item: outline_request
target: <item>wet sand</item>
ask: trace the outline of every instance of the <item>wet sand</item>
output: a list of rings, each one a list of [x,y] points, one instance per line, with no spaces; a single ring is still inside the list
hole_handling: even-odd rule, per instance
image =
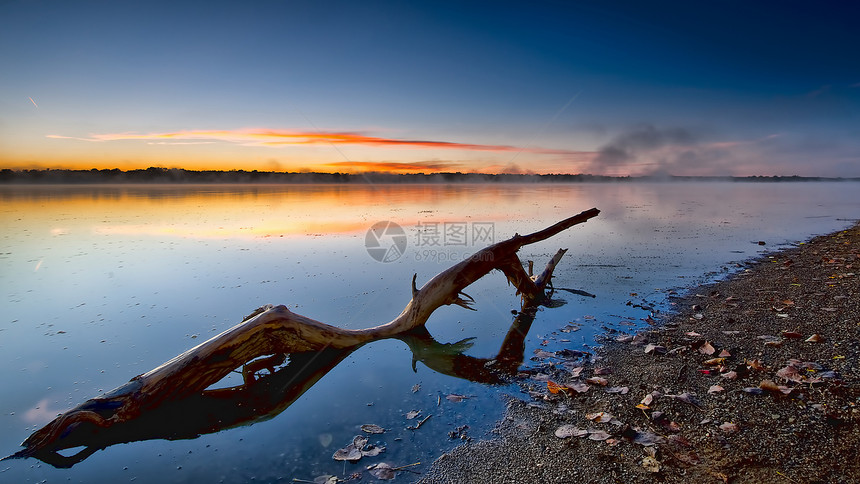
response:
[[[635,335],[608,333],[599,354],[584,358],[561,355],[549,357],[521,381],[526,400],[513,398],[492,439],[467,443],[440,457],[420,482],[623,482],[860,483],[860,274],[860,225],[855,226],[746,263],[739,273],[723,281],[697,288],[675,302],[674,314]]]

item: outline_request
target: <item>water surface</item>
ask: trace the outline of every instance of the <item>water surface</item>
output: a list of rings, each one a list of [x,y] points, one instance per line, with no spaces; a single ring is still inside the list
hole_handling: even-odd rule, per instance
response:
[[[263,304],[284,304],[297,313],[347,329],[373,326],[393,319],[411,298],[410,279],[416,273],[418,285],[486,244],[537,230],[593,206],[602,211],[599,217],[520,252],[540,269],[558,248],[570,248],[556,271],[555,286],[591,292],[595,299],[559,291],[567,305],[540,310],[526,338],[526,365],[536,348],[587,348],[603,327],[628,330],[649,315],[638,303],[667,307],[667,291],[733,271],[735,262],[850,225],[860,215],[860,197],[855,183],[613,183],[556,185],[226,186],[156,186],[0,187],[0,386],[0,455],[14,453],[23,439],[64,410],[119,385],[241,321],[244,316]],[[326,474],[349,475],[376,461],[400,465],[423,461],[421,468],[458,443],[447,433],[468,424],[467,435],[483,439],[503,410],[505,394],[526,398],[515,386],[486,385],[434,371],[418,361],[413,372],[413,352],[401,340],[376,341],[350,354],[286,409],[255,423],[183,440],[149,440],[108,447],[68,469],[58,469],[34,459],[0,462],[0,482],[150,482],[286,482]],[[475,312],[447,306],[432,316],[426,327],[439,343],[452,343],[475,336],[466,355],[489,358],[498,352],[520,303],[500,273],[491,273],[466,290],[477,302]],[[368,229],[378,221],[395,221],[407,237],[404,251],[388,263],[376,261],[366,249]],[[390,430],[370,440],[388,446],[385,453],[351,465],[330,458],[369,422]],[[419,430],[409,430],[405,413],[415,410],[434,415]],[[457,403],[444,398],[452,393],[470,397]],[[567,333],[557,331],[571,323],[582,329]]]

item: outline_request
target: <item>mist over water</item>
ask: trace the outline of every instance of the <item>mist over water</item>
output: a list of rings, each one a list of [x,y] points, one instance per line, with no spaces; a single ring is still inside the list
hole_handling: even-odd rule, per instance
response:
[[[538,271],[559,248],[570,248],[556,270],[554,287],[590,292],[594,299],[559,290],[556,295],[568,304],[540,310],[526,338],[526,365],[536,349],[588,349],[604,327],[630,332],[650,313],[639,306],[670,309],[667,293],[738,269],[734,262],[848,226],[860,216],[860,199],[855,183],[596,183],[537,185],[249,185],[49,187],[0,187],[0,296],[0,455],[12,454],[27,436],[62,411],[117,386],[230,327],[263,303],[285,304],[294,312],[347,329],[370,327],[392,320],[409,301],[413,273],[418,285],[487,244],[540,229],[594,206],[601,210],[599,217],[521,251],[520,260],[533,260]],[[69,469],[57,469],[33,459],[0,462],[0,480],[12,482],[73,481],[247,482],[251,477],[264,482],[356,472],[375,461],[403,465],[419,461],[426,463],[457,444],[447,433],[467,424],[472,438],[484,438],[503,412],[505,394],[527,399],[516,386],[488,386],[433,371],[419,361],[402,341],[374,341],[349,355],[283,412],[263,421],[186,440],[152,440],[108,447]],[[446,306],[432,316],[426,327],[439,343],[453,343],[475,336],[467,355],[490,358],[498,351],[520,302],[501,273],[491,273],[466,290],[476,301],[476,312]],[[387,446],[385,454],[345,465],[330,458],[369,422],[390,430],[370,438]],[[382,220],[400,225],[407,240],[399,255],[381,263],[367,251],[367,230]],[[415,410],[434,415],[419,430],[407,430],[406,413]],[[470,397],[458,403],[444,398],[451,393]],[[572,323],[581,329],[566,334],[558,331]]]

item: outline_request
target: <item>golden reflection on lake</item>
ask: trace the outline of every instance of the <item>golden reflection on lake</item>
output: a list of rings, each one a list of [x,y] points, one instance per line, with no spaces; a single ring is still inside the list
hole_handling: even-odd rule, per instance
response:
[[[8,227],[25,220],[30,228],[35,223],[49,224],[51,235],[62,235],[81,230],[103,235],[147,235],[198,238],[247,238],[310,235],[360,234],[378,220],[395,220],[402,225],[464,221],[464,207],[468,207],[466,218],[490,222],[508,219],[512,212],[522,212],[524,202],[534,201],[536,193],[551,187],[512,185],[281,185],[277,186],[211,185],[170,185],[148,186],[133,185],[129,186],[56,186],[4,187],[0,192],[4,208],[0,216],[0,223]],[[577,202],[565,196],[566,202]]]

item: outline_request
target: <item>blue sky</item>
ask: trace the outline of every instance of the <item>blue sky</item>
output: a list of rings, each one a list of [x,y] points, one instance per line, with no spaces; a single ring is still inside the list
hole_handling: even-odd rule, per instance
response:
[[[15,1],[0,3],[0,162],[5,167],[121,167],[175,166],[191,168],[338,171],[387,170],[627,174],[860,176],[860,30],[855,27],[860,8],[845,2],[379,2],[83,2]]]

